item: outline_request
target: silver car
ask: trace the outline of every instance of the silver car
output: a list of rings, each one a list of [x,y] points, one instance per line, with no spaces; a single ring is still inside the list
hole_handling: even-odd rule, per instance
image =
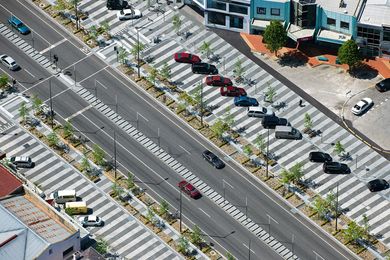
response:
[[[79,220],[83,227],[90,226],[103,226],[104,222],[103,221],[100,217],[94,215],[90,215],[88,216],[87,216],[79,218]]]
[[[19,66],[13,58],[4,54],[2,55],[0,55],[0,57],[1,63],[2,63],[6,66],[12,71],[16,70],[20,67]]]

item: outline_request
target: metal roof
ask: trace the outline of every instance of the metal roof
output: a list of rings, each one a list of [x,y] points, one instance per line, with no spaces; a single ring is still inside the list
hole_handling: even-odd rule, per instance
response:
[[[385,25],[390,26],[390,0],[367,0],[367,1],[363,7],[363,10],[360,17],[359,18],[359,22],[363,24],[373,25],[376,26],[380,26]]]
[[[20,181],[7,170],[4,166],[0,165],[0,197],[6,196],[11,194],[17,190],[22,187],[22,182]]]

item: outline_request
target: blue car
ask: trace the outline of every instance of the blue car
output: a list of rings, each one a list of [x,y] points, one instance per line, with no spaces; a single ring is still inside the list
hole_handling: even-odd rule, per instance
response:
[[[235,106],[249,107],[252,106],[259,106],[259,105],[258,101],[254,98],[253,98],[246,96],[239,96],[234,98],[234,102]]]
[[[11,17],[8,21],[10,25],[18,30],[21,34],[25,35],[30,33],[30,29],[25,25],[24,25],[22,21],[21,21],[17,18],[13,16],[11,16]]]

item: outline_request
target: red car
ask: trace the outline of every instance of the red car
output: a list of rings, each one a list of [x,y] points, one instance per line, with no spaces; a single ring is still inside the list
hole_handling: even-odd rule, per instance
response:
[[[188,182],[184,180],[178,183],[178,187],[184,192],[190,196],[192,198],[196,199],[200,197],[201,197],[201,195],[199,191],[191,184]]]
[[[189,64],[200,63],[201,61],[201,59],[196,55],[195,55],[188,53],[183,52],[179,53],[175,53],[174,55],[174,59],[176,62],[183,63],[191,63]]]
[[[225,87],[221,87],[220,90],[220,94],[223,96],[233,97],[246,96],[247,94],[245,90],[245,89],[237,87],[232,86],[229,86]]]
[[[212,86],[229,86],[233,85],[231,80],[228,78],[226,78],[218,75],[216,76],[210,76],[206,77],[205,82],[207,85]]]

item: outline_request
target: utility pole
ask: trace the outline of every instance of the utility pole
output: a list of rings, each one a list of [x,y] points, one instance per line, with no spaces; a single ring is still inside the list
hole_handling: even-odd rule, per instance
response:
[[[139,35],[139,27],[135,27],[135,28],[137,32],[137,60],[138,74],[138,78],[140,78],[140,61],[139,57],[140,53],[139,54],[140,50]]]
[[[180,207],[179,205],[180,211],[180,218],[179,227],[180,235],[182,232],[182,192],[181,188],[179,188],[180,190]]]
[[[337,181],[336,192],[336,210],[335,208],[336,213],[335,226],[335,230],[337,233],[338,229],[338,190],[339,184]]]
[[[76,87],[76,75],[75,64],[73,68],[74,70],[73,69],[74,78],[74,87]]]
[[[252,259],[251,258],[251,239],[249,239],[248,252],[248,260]]]
[[[269,151],[269,129],[268,127],[267,145],[266,160],[266,176],[268,179],[268,173],[269,163],[268,164],[269,157],[268,159]]]
[[[200,81],[201,93],[201,99],[200,110],[201,124],[203,127],[203,86],[202,81]]]
[[[54,131],[54,115],[53,111],[52,96],[51,80],[50,78],[49,81],[49,92],[50,100],[49,98],[50,102],[50,110],[51,126]]]
[[[117,165],[116,150],[116,132],[114,128],[114,178],[116,182],[117,178]]]

